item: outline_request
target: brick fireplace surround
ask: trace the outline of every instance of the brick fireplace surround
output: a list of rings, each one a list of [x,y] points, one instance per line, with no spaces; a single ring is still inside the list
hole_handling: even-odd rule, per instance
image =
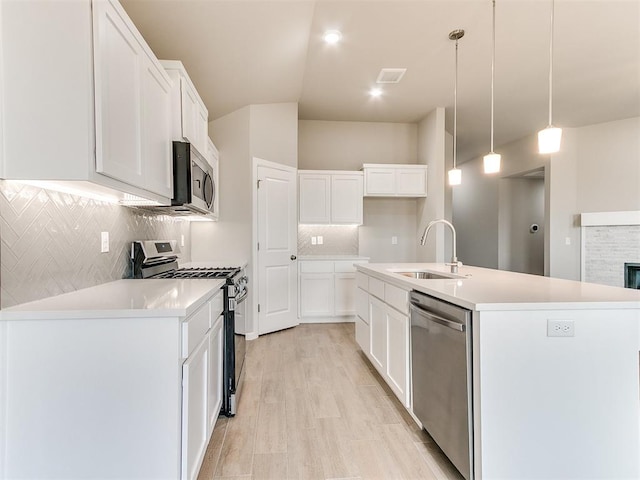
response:
[[[627,211],[625,212],[610,212],[582,213],[581,218],[581,235],[582,239],[581,258],[581,279],[587,282],[624,287],[624,263],[640,263],[640,211]]]

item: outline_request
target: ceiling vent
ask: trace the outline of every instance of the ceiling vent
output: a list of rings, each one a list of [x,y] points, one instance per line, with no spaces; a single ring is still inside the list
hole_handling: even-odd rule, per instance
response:
[[[377,78],[376,83],[385,84],[390,84],[399,83],[403,77],[406,71],[406,68],[382,68]]]

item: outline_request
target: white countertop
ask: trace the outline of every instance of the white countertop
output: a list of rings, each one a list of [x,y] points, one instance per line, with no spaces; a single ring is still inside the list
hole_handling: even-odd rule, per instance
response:
[[[224,280],[194,279],[124,279],[35,301],[0,310],[0,320],[47,319],[131,318],[150,317],[185,317],[194,312],[224,284]]]
[[[368,261],[370,257],[365,257],[357,255],[301,255],[297,257],[299,261],[332,261],[330,260],[338,261],[346,261],[350,260],[359,261]]]
[[[357,270],[405,289],[413,289],[470,309],[480,311],[505,310],[588,309],[598,308],[609,309],[640,309],[640,290],[629,289],[561,279],[469,266],[461,266],[456,279],[431,279],[427,280],[415,279],[394,273],[392,271],[411,271],[426,270],[451,275],[449,267],[443,264],[413,263],[404,264],[361,264],[356,266]]]

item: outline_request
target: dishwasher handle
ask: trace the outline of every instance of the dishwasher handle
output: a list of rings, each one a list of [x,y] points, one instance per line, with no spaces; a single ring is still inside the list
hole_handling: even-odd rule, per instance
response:
[[[421,308],[415,304],[411,304],[410,308],[415,311],[420,315],[424,317],[429,320],[454,330],[461,332],[465,332],[465,325],[445,318],[425,309]]]

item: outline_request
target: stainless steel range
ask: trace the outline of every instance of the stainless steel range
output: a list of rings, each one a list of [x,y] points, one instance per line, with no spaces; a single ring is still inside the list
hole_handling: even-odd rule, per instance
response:
[[[221,413],[227,416],[235,416],[240,384],[240,377],[245,359],[246,345],[244,334],[246,330],[245,301],[248,293],[247,284],[248,280],[242,267],[206,267],[178,268],[177,256],[179,252],[176,240],[164,240],[162,241],[137,241],[132,244],[131,256],[133,277],[144,279],[224,279],[226,283],[222,286],[224,298],[224,325],[223,400]]]

